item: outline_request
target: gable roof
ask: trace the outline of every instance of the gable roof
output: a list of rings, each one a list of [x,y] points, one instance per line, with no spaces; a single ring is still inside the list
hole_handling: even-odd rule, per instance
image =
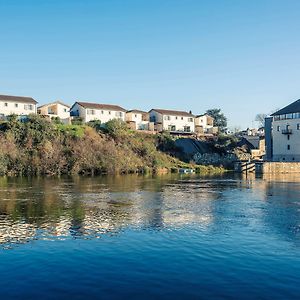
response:
[[[123,108],[117,105],[105,104],[92,103],[86,102],[75,102],[71,109],[73,108],[73,107],[76,103],[85,108],[101,110],[105,110],[118,111],[126,112],[127,111]]]
[[[24,103],[28,103],[37,104],[37,101],[30,97],[18,96],[1,95],[0,96],[0,100],[9,101],[19,102]]]
[[[143,111],[135,109],[127,111],[127,113],[135,113],[144,114],[148,114],[148,112]]]
[[[206,114],[196,115],[195,118],[204,117],[202,116],[207,116],[213,119],[215,119],[213,117],[208,114],[204,113]]]
[[[299,112],[300,112],[300,99],[299,99],[294,102],[281,109],[276,112],[270,115],[273,116],[279,115],[292,113]]]
[[[60,101],[57,101],[49,103],[39,106],[38,109],[43,107],[52,105],[56,104],[60,104],[69,108],[70,108],[70,106]]]
[[[152,109],[149,111],[155,111],[163,115],[172,115],[179,116],[194,117],[194,115],[184,111],[167,110],[163,109]]]

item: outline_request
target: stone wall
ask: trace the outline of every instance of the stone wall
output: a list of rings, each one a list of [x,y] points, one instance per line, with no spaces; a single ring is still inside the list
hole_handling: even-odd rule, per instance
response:
[[[284,173],[300,173],[300,163],[298,162],[257,162],[255,166],[256,172],[256,173],[263,174],[269,173],[273,174]]]

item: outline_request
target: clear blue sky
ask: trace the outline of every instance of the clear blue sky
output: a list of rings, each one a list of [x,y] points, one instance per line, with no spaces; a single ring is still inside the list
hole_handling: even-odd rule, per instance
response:
[[[70,104],[77,100],[118,104],[128,109],[135,108],[148,110],[153,107],[186,110],[190,110],[194,113],[201,113],[210,108],[221,108],[229,119],[230,126],[250,127],[257,113],[267,113],[300,98],[300,0],[209,0],[205,1],[197,0],[50,0],[0,0],[1,23],[0,28],[0,94],[25,95],[32,96],[41,103],[60,99]]]

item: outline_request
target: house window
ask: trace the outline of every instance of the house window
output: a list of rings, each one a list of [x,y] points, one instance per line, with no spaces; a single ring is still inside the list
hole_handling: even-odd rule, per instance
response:
[[[176,115],[175,119],[177,120],[178,118]]]
[[[290,150],[290,145],[288,143],[287,148],[287,150]]]
[[[95,115],[95,110],[92,109],[88,109],[87,112],[88,115]]]
[[[4,106],[7,107],[8,105],[8,103],[4,103]]]
[[[25,110],[33,110],[33,105],[31,104],[25,104],[24,107]]]
[[[104,111],[102,109],[101,114],[104,114]]]
[[[277,131],[280,131],[280,126],[277,126]]]
[[[170,116],[166,116],[165,115],[164,120],[171,120],[171,117]]]
[[[297,126],[297,130],[300,130],[300,124],[298,122]]]
[[[193,118],[188,118],[188,122],[193,122]]]
[[[290,135],[287,135],[287,139],[290,140]]]
[[[292,119],[293,118],[293,114],[291,112],[290,114],[286,114],[286,119]]]
[[[17,102],[15,105],[16,109],[18,106]]]
[[[64,108],[64,112],[67,112],[67,110],[68,109]]]
[[[137,118],[137,114],[135,114],[135,118]]]
[[[111,115],[111,111],[109,111],[109,115]]]

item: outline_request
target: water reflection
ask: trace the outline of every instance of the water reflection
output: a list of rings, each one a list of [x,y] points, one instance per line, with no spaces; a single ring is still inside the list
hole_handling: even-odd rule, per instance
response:
[[[104,234],[115,234],[126,228],[154,230],[175,229],[192,225],[203,231],[216,230],[214,231],[229,230],[238,226],[244,226],[256,230],[266,230],[292,240],[299,240],[300,203],[298,199],[300,195],[300,181],[294,176],[290,179],[286,177],[267,177],[258,179],[254,177],[210,178],[204,179],[197,176],[180,177],[176,175],[172,176],[152,176],[148,177],[134,175],[128,176],[85,178],[81,177],[56,179],[51,178],[19,179],[0,178],[0,243],[5,247],[10,247],[15,244],[28,242],[35,239],[97,238]]]

